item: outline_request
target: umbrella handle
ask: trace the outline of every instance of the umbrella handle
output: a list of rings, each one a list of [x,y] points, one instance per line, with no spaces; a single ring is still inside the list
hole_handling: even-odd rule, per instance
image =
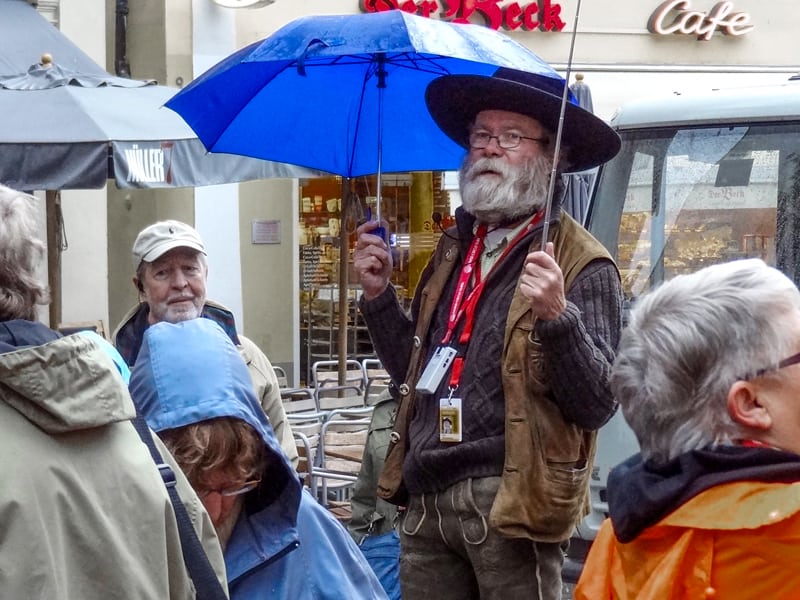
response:
[[[376,235],[380,237],[386,242],[387,240],[387,235],[386,228],[381,225],[380,220],[380,214],[378,211],[377,218],[380,225],[374,229],[370,232],[372,235]],[[366,210],[366,221],[368,222],[372,220],[371,208],[368,206]]]

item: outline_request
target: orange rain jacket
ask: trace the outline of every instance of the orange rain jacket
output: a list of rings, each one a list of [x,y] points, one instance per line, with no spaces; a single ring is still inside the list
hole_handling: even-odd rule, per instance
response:
[[[690,499],[655,524],[645,529],[629,543],[622,543],[616,538],[610,519],[604,522],[592,547],[574,595],[575,600],[765,600],[797,600],[800,595],[800,483],[767,483],[740,481],[715,486]]]

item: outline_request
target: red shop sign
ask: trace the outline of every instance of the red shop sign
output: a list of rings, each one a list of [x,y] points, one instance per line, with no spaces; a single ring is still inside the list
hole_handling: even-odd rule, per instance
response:
[[[470,23],[473,16],[482,18],[487,27],[497,30],[501,28],[512,31],[518,29],[548,31],[562,31],[566,24],[561,18],[561,4],[548,0],[542,0],[521,4],[516,1],[500,7],[500,0],[360,0],[360,7],[363,12],[380,12],[397,9],[429,18],[437,14],[443,19],[457,23]]]

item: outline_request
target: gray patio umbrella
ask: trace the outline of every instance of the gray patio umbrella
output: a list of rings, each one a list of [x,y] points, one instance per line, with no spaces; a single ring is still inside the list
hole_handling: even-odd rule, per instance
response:
[[[112,76],[54,27],[25,0],[0,0],[0,118],[0,183],[26,191],[45,190],[47,194],[48,274],[52,299],[49,318],[54,327],[60,322],[60,271],[58,191],[65,189],[101,189],[112,179],[122,188],[188,187],[275,177],[311,177],[319,175],[318,171],[234,155],[209,154],[193,132],[178,115],[161,106],[179,89]]]
[[[146,188],[200,186],[276,177],[313,177],[321,173],[300,167],[234,155],[208,153],[191,128],[173,112],[161,106],[179,90],[174,88],[102,74],[77,72],[54,63],[45,55],[40,63],[34,64],[25,73],[0,76],[0,113],[14,117],[0,120],[0,181],[12,187],[28,190],[95,189],[104,187],[111,177],[120,188]]]

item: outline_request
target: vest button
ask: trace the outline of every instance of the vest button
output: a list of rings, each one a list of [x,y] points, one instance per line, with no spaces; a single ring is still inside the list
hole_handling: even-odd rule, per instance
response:
[[[395,431],[391,431],[393,432],[390,435],[390,441],[395,444],[399,442],[401,437],[399,433]]]
[[[407,383],[402,383],[399,388],[400,394],[404,396],[409,394],[410,390],[410,388]]]
[[[413,337],[413,341],[414,347],[416,347],[417,348],[421,346],[421,340],[419,336],[415,336]]]

